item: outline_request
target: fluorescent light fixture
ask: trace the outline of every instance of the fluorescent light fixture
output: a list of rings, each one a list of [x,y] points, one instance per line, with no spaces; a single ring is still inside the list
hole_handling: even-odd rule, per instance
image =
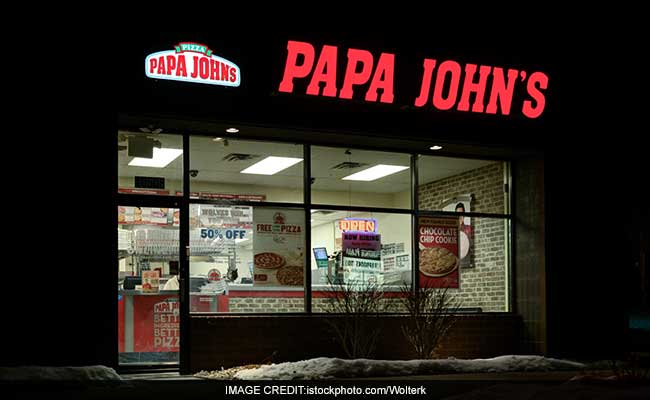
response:
[[[161,168],[165,167],[173,161],[183,153],[182,149],[160,148],[153,148],[153,157],[149,159],[150,158],[144,158],[136,157],[127,165],[133,166],[148,167]]]
[[[302,158],[278,157],[270,156],[262,160],[241,171],[240,173],[251,174],[272,175],[276,173],[292,166],[302,161]]]
[[[238,133],[239,131],[239,129],[232,127],[227,129],[226,128],[226,132],[231,133]]]
[[[378,179],[382,177],[396,173],[404,170],[409,168],[408,166],[388,165],[380,164],[375,166],[342,178],[344,180],[371,181]]]
[[[430,150],[439,150],[443,148],[443,147],[438,145],[434,145],[430,147]]]

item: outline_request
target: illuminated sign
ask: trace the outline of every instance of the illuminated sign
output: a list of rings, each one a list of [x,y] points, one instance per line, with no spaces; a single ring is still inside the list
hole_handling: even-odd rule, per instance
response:
[[[213,54],[213,50],[202,44],[190,42],[181,42],[171,50],[152,53],[145,58],[145,75],[150,78],[207,84],[236,87],[240,85],[241,75],[239,67],[230,61]]]
[[[375,219],[353,218],[346,218],[339,221],[339,227],[341,231],[348,232],[377,232],[377,222]]]
[[[336,75],[337,65],[337,47],[324,45],[314,69],[315,49],[311,44],[303,42],[288,41],[288,53],[283,78],[279,88],[281,92],[293,92],[293,80],[297,78],[305,78],[313,72],[311,80],[305,92],[310,95],[319,95],[321,82],[325,83],[322,96],[336,97],[338,92]],[[352,99],[354,87],[371,82],[365,96],[365,100],[375,102],[378,98],[378,89],[382,89],[382,94],[378,99],[384,103],[393,103],[394,54],[386,53],[381,54],[375,67],[372,53],[365,50],[349,49],[347,53],[348,60],[342,88],[338,94],[339,98]],[[298,65],[299,55],[304,58],[302,64]]]
[[[542,115],[546,104],[545,91],[548,87],[548,76],[542,72],[473,64],[469,63],[463,64],[453,60],[440,61],[426,58],[423,62],[419,95],[408,102],[418,108],[430,105],[435,109],[444,111],[451,110],[476,113],[510,115],[513,110],[513,97],[523,100],[515,105],[525,117],[533,119]],[[309,79],[309,83],[306,88],[307,95],[352,99],[355,91],[365,91],[364,101],[371,102],[394,103],[394,85],[395,55],[390,53],[381,53],[377,59],[368,50],[348,49],[346,53],[347,58],[342,81],[337,78],[338,46],[324,45],[318,54],[312,43],[288,41],[285,68],[279,88],[279,92],[294,93],[294,80]]]

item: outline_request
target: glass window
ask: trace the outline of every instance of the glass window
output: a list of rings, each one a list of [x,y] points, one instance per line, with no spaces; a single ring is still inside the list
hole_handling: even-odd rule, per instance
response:
[[[191,312],[198,313],[228,312],[233,313],[265,313],[304,312],[305,228],[303,209],[297,209],[239,206],[225,206],[209,204],[190,204],[190,269],[191,279],[196,280],[196,286],[191,289]]]
[[[419,270],[421,287],[448,287],[457,297],[462,308],[485,312],[508,312],[509,302],[509,251],[508,247],[510,231],[510,223],[508,219],[466,217],[428,217],[424,216],[419,218],[418,244],[419,248]]]
[[[311,238],[312,242],[311,257],[313,312],[323,312],[328,291],[342,284],[365,282],[377,283],[387,292],[399,291],[402,285],[411,283],[412,266],[411,251],[411,216],[407,214],[337,211],[315,208],[311,213]]]
[[[411,186],[410,155],[407,154],[339,148],[312,146],[311,155],[311,163],[312,181],[311,192],[312,202],[316,204],[325,204],[409,209],[411,205],[410,200]]]
[[[143,131],[118,131],[118,191],[123,193],[159,195],[176,195],[176,191],[182,191],[182,147],[182,135],[161,134],[157,129],[143,127]]]
[[[504,184],[508,183],[508,164],[501,161],[496,161],[428,156],[420,156],[418,162],[418,194],[419,210],[472,212],[501,214],[508,213],[509,207],[508,195],[504,189]]]
[[[179,266],[179,210],[170,208],[118,206],[118,310],[119,364],[159,364],[178,363],[180,313],[177,278]]]
[[[288,144],[193,136],[190,140],[190,183],[191,197],[196,198],[237,200],[244,201],[259,201],[303,203],[303,144]]]

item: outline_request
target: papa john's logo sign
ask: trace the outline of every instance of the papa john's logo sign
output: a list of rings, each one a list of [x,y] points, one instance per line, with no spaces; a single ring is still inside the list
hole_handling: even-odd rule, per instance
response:
[[[192,42],[181,42],[171,50],[152,53],[145,58],[145,75],[150,78],[226,86],[236,87],[240,85],[241,75],[239,67],[231,61],[214,55],[212,50],[205,45]]]

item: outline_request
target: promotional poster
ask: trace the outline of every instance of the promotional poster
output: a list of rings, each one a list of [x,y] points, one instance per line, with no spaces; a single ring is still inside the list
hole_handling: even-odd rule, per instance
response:
[[[254,227],[253,252],[254,263],[253,282],[255,286],[302,286],[304,281],[304,212],[300,210],[261,208],[255,208],[253,213]]]
[[[428,288],[459,288],[460,283],[459,272],[459,231],[457,218],[436,218],[420,217],[419,222],[419,243],[420,255],[419,260],[420,286]]]

